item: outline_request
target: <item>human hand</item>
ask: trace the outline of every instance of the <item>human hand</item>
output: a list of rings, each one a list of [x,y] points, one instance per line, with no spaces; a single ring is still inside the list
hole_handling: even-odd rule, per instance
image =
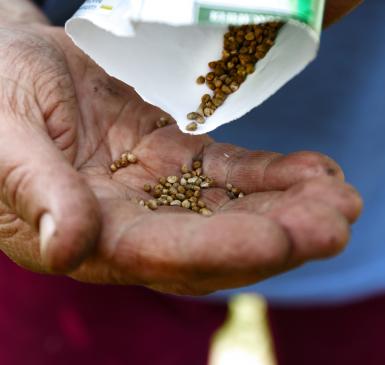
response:
[[[253,152],[229,145],[217,144],[207,136],[190,136],[181,133],[174,124],[158,130],[156,123],[165,113],[142,101],[132,88],[110,77],[70,42],[60,28],[36,25],[0,30],[2,57],[0,61],[0,249],[18,264],[34,271],[67,273],[75,279],[88,282],[143,285],[161,291],[182,294],[202,294],[221,289],[249,284],[297,266],[307,261],[331,256],[343,249],[349,238],[349,225],[359,216],[362,200],[353,188],[343,183],[343,173],[335,162],[320,154],[304,152],[283,156],[276,153]],[[204,191],[204,199],[215,213],[210,219],[178,208],[162,207],[155,212],[144,209],[135,202],[137,198],[150,198],[143,191],[144,183],[155,183],[158,176],[177,174],[181,165],[190,163],[196,157],[202,158],[204,172],[216,180],[217,188]],[[130,150],[138,156],[139,162],[112,175],[108,165],[124,151]],[[241,199],[229,201],[224,187],[229,181],[249,195]],[[39,227],[42,245],[38,237]]]

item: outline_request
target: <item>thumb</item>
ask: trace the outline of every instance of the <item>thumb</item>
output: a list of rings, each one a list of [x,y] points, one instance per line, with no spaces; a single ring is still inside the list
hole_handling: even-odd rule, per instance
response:
[[[25,121],[21,123],[7,120],[0,120],[0,199],[7,205],[16,212],[19,217],[40,233],[40,254],[43,267],[51,271],[63,273],[71,271],[77,267],[90,253],[98,238],[100,227],[100,212],[97,200],[93,193],[81,176],[70,164],[41,127]],[[27,251],[29,242],[20,242],[21,247],[14,248],[19,251]]]

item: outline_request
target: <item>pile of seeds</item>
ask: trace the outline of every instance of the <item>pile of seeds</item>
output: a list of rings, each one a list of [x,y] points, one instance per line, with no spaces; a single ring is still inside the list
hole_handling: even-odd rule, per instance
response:
[[[176,176],[160,177],[157,185],[153,186],[149,184],[144,185],[144,191],[151,194],[155,198],[147,201],[142,200],[138,203],[141,205],[147,207],[152,210],[156,210],[160,206],[175,206],[184,208],[203,215],[204,216],[212,216],[212,211],[206,207],[206,203],[201,200],[201,194],[202,190],[212,187],[214,184],[214,180],[204,175],[202,169],[202,162],[198,160],[193,162],[191,171],[186,164],[181,167],[182,176]]]
[[[153,186],[146,184],[142,187],[144,191],[152,195],[153,199],[147,200],[140,200],[138,204],[151,210],[156,210],[161,206],[174,206],[183,208],[200,214],[204,216],[210,216],[214,213],[207,207],[205,202],[201,199],[202,191],[215,186],[215,183],[213,179],[203,174],[202,161],[196,159],[192,164],[192,170],[186,165],[181,166],[181,176],[176,176],[160,177],[157,184]],[[120,159],[116,160],[110,167],[112,172],[116,172],[117,170],[138,162],[137,157],[130,152],[126,152],[121,155]],[[245,195],[242,191],[231,184],[226,185],[227,194],[230,199],[235,199],[244,197]]]
[[[205,124],[206,118],[213,115],[217,108],[223,104],[229,95],[237,91],[248,75],[254,73],[256,63],[265,57],[274,44],[279,31],[283,24],[279,22],[270,22],[264,24],[254,25],[234,26],[230,26],[228,31],[224,36],[224,47],[221,60],[213,61],[208,64],[211,71],[205,76],[199,76],[197,80],[198,84],[202,85],[206,83],[209,89],[213,91],[212,95],[208,94],[203,95],[201,99],[201,103],[196,112],[187,113],[187,119],[192,121],[186,126],[186,130],[190,131],[194,131],[198,129],[198,124]]]
[[[133,154],[129,152],[126,152],[122,154],[120,158],[114,161],[110,166],[110,171],[114,173],[115,172],[122,168],[126,167],[130,164],[136,164],[138,161],[137,157]]]

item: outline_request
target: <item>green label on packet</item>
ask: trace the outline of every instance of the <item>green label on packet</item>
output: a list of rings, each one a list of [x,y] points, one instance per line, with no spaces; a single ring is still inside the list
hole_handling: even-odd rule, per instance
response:
[[[195,8],[196,22],[199,24],[216,25],[226,25],[230,24],[234,25],[258,23],[265,17],[277,17],[281,19],[294,19],[306,24],[315,30],[318,34],[321,32],[325,0],[256,0],[253,4],[253,8],[234,6],[224,6],[218,5],[218,2],[212,3],[208,1],[195,1]]]

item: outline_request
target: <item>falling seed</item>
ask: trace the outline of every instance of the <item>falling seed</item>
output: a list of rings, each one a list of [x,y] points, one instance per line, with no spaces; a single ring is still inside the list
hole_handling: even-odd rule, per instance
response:
[[[197,123],[195,122],[193,122],[191,123],[186,126],[186,130],[189,131],[196,131],[198,127]]]

